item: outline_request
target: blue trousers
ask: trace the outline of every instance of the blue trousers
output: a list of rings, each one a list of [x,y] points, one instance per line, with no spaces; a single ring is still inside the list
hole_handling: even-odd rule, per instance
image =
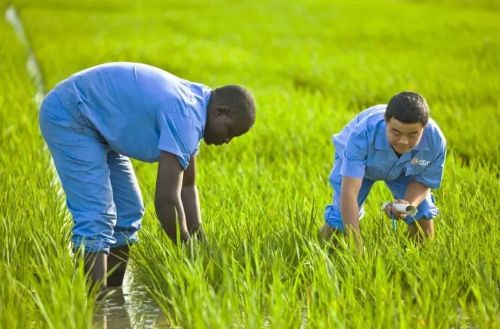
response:
[[[42,134],[50,151],[66,197],[66,203],[73,219],[72,238],[73,248],[78,248],[83,245],[86,252],[109,252],[110,247],[116,247],[137,242],[137,233],[141,226],[141,220],[144,213],[143,201],[141,194],[130,159],[113,151],[99,133],[85,117],[77,109],[68,109],[64,107],[54,92],[50,92],[45,98],[41,106],[39,117],[39,122]]]
[[[325,222],[331,227],[343,232],[344,228],[340,208],[341,177],[336,177],[337,179],[329,180],[334,190],[333,203],[325,207]],[[434,203],[434,198],[430,192],[417,208],[418,213],[414,216],[407,216],[405,220],[407,224],[411,224],[420,219],[431,219],[437,216],[438,210]],[[402,176],[395,180],[391,181],[385,181],[386,184],[391,191],[395,199],[404,199],[407,187],[413,176]],[[363,180],[357,200],[360,211],[360,219],[364,214],[364,203],[375,181],[364,178]]]

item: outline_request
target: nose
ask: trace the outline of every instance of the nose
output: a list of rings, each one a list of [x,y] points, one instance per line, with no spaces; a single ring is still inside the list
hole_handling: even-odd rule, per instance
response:
[[[408,139],[406,138],[400,138],[399,140],[399,144],[402,145],[408,145],[409,143]]]

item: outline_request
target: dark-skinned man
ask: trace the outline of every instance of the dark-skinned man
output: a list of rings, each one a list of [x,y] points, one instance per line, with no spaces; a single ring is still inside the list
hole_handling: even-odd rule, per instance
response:
[[[121,285],[126,269],[130,246],[136,242],[144,210],[141,193],[129,158],[147,162],[159,162],[155,196],[156,213],[163,229],[174,242],[187,241],[201,229],[200,207],[196,183],[196,157],[201,139],[210,145],[221,145],[249,131],[255,120],[255,102],[250,92],[241,86],[231,85],[213,89],[201,84],[184,80],[156,67],[138,63],[117,62],[99,65],[79,72],[60,82],[45,98],[42,104],[39,117],[41,131],[50,151],[65,194],[68,208],[73,218],[72,239],[73,249],[84,248],[86,269],[92,283],[100,282],[102,288]]]

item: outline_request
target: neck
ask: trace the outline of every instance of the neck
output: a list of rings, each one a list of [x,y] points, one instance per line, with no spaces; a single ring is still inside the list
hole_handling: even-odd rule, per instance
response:
[[[399,153],[391,146],[391,147],[398,158],[399,158],[403,155],[400,153]]]

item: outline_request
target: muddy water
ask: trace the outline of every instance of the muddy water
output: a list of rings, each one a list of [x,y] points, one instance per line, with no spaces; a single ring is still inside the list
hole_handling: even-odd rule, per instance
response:
[[[166,328],[170,328],[159,306],[149,296],[144,286],[139,285],[133,282],[127,272],[123,287],[113,289],[108,296],[101,301],[94,317],[94,324],[95,328],[104,329],[135,329]]]

